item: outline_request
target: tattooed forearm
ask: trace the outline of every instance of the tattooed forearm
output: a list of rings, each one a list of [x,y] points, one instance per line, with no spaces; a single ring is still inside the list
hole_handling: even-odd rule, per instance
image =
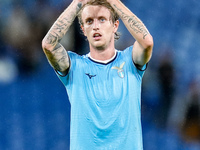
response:
[[[53,51],[50,52],[48,51],[45,52],[48,57],[48,59],[50,63],[53,67],[54,68],[57,70],[61,71],[63,70],[63,66],[64,67],[68,64],[69,64],[68,54],[67,53],[63,46],[61,44],[57,44]]]
[[[50,33],[46,36],[46,43],[48,44],[52,44],[50,45],[55,46],[58,41],[58,37],[53,35]]]
[[[49,45],[51,48],[52,49],[57,45],[66,33],[67,32],[69,28],[72,24],[75,18],[82,7],[82,3],[80,2],[77,4],[73,4],[66,9],[60,16],[53,25],[52,27],[47,34],[45,38],[46,39],[45,43]]]
[[[145,38],[149,33],[146,29],[146,28],[143,24],[142,22],[135,20],[137,19],[133,16],[131,17],[129,17],[128,22],[130,26],[136,33],[140,33],[143,34],[143,39],[145,39]]]
[[[78,3],[77,8],[77,14],[79,12],[82,7],[82,3],[80,3],[82,2]]]
[[[68,20],[65,18],[61,19],[63,20],[58,20],[55,24],[54,28],[57,32],[61,34],[60,36],[64,36],[64,32],[65,34],[67,30],[70,26],[72,24],[73,20]]]
[[[61,40],[69,29],[72,24],[78,13],[82,7],[83,4],[80,2],[81,3],[77,3],[77,1],[73,1],[70,5],[59,17],[55,22],[45,37],[42,42],[42,46],[45,53],[47,57],[49,62],[52,66],[55,69],[59,71],[64,72],[69,68],[69,57],[67,52],[63,46],[60,43]]]
[[[46,43],[54,47],[56,46],[56,44],[60,42],[60,41],[66,33],[73,22],[75,18],[77,13],[76,10],[71,9],[70,11],[66,10],[57,20],[53,25],[52,28],[51,28],[46,36]]]
[[[148,31],[142,22],[135,16],[130,16],[123,12],[124,11],[120,9],[115,5],[113,5],[115,8],[117,12],[120,16],[122,20],[127,21],[130,28],[137,34],[139,33],[143,35],[143,39],[145,39],[145,38],[149,33]]]

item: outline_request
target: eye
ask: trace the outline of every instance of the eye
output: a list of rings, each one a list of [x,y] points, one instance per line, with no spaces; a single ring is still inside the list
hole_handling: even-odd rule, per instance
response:
[[[105,18],[100,18],[100,22],[105,22]]]
[[[93,20],[91,19],[87,19],[86,22],[86,24],[90,24],[89,25],[93,23]]]

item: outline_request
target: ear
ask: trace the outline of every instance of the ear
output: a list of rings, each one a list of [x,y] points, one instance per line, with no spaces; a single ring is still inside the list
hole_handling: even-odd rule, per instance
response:
[[[118,29],[119,25],[119,20],[116,20],[114,24],[114,33],[116,33]]]
[[[81,25],[81,28],[84,35],[86,36],[85,31],[83,25]]]

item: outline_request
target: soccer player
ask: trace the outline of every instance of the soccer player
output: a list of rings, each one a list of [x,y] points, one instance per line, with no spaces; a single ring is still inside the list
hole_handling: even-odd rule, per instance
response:
[[[58,76],[66,88],[71,106],[70,142],[70,150],[143,150],[142,140],[141,117],[141,84],[143,75],[152,54],[153,40],[149,32],[141,20],[134,14],[119,0],[73,0],[66,10],[62,13],[53,25],[43,40],[42,45],[44,51],[50,63],[55,70]],[[78,16],[82,31],[87,38],[89,44],[90,52],[86,55],[81,56],[73,52],[67,51],[60,43],[60,41],[66,33],[73,22],[76,16]],[[116,50],[114,45],[116,37],[118,38],[117,30],[119,25],[119,16],[134,39],[126,39],[135,41],[132,46],[128,47],[122,51]]]

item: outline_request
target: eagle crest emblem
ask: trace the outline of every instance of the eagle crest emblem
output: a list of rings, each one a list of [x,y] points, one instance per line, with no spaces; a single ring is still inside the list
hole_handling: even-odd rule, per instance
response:
[[[125,74],[124,70],[123,69],[125,62],[123,62],[119,67],[115,66],[111,68],[114,69],[116,69],[118,74],[120,78],[124,78]]]

